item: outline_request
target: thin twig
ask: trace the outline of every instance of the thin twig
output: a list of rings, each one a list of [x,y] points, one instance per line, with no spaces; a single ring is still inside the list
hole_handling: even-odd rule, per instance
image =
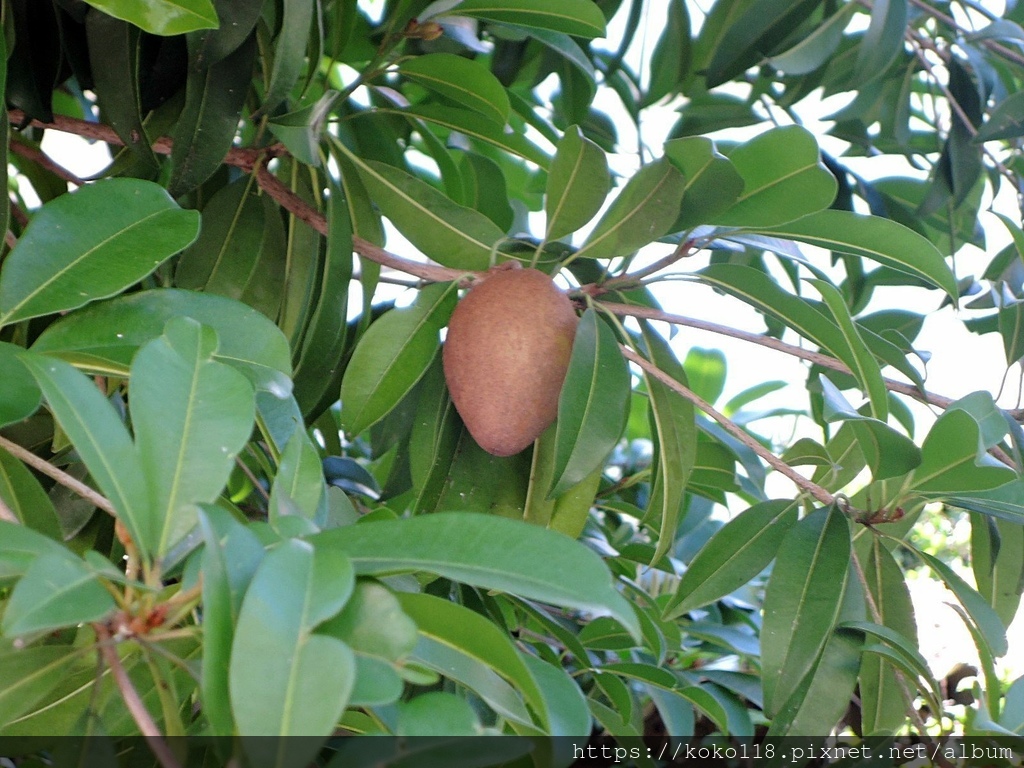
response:
[[[687,387],[676,380],[625,345],[619,344],[624,356],[660,381],[691,402],[753,451],[767,463],[789,479],[803,491],[809,494],[824,505],[831,505],[836,498],[824,488],[805,478],[766,448],[754,438]]]
[[[98,648],[105,662],[110,669],[122,697],[140,732],[146,739],[149,747],[164,768],[181,768],[181,765],[164,738],[123,666],[117,652],[116,645],[108,627],[100,622],[93,625],[99,641]]]
[[[116,510],[108,499],[81,481],[53,465],[14,442],[0,435],[0,447],[23,462],[89,501],[98,508],[115,517],[117,516]]]

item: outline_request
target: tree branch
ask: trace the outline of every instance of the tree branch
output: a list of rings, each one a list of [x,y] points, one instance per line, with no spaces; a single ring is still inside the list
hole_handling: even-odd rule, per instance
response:
[[[625,345],[620,344],[623,355],[696,406],[752,450],[768,464],[791,480],[799,488],[826,506],[834,503],[835,497],[824,488],[805,478],[767,449],[759,442],[695,393]]]
[[[98,640],[98,648],[105,662],[110,669],[122,697],[140,732],[146,739],[148,745],[160,763],[165,768],[181,768],[181,765],[158,728],[122,664],[116,648],[116,643],[107,626],[101,623],[93,624]]]
[[[76,493],[112,516],[117,517],[116,509],[105,497],[84,483],[19,445],[0,435],[0,447],[21,461]]]

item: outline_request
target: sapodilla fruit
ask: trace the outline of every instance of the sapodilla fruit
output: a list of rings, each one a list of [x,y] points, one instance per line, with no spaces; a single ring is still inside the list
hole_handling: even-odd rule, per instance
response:
[[[497,456],[510,456],[528,447],[556,418],[560,392],[567,372],[578,320],[571,302],[548,275],[535,269],[501,266],[494,269],[468,291],[452,312],[443,349],[444,373],[453,402],[473,438],[486,451]]]

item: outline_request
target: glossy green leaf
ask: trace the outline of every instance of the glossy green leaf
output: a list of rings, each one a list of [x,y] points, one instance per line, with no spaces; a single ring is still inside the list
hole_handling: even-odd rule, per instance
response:
[[[762,230],[775,236],[796,240],[829,249],[864,257],[923,280],[943,290],[955,300],[958,295],[955,277],[939,251],[924,237],[899,223],[889,219],[830,209],[808,215],[795,221]]]
[[[913,604],[902,572],[890,553],[881,543],[880,537],[872,537],[871,547],[863,567],[869,591],[877,612],[877,620],[912,643],[916,642],[917,634]],[[904,723],[907,715],[901,688],[893,665],[877,654],[865,654],[861,662],[859,677],[862,718],[862,726],[866,735],[895,733]]]
[[[186,317],[169,320],[164,335],[142,347],[133,360],[131,371],[131,414],[140,463],[149,490],[151,513],[156,524],[153,554],[160,558],[197,523],[197,503],[213,503],[226,484],[236,457],[250,437],[254,416],[254,399],[252,386],[240,372],[212,358],[218,344],[215,332]]]
[[[241,735],[329,736],[345,708],[354,684],[355,661],[351,649],[337,638],[315,633],[316,627],[340,611],[351,594],[354,583],[352,566],[340,553],[319,551],[306,542],[294,540],[283,542],[266,555],[255,574],[244,599],[235,632],[229,674],[232,709]]]
[[[140,458],[125,426],[111,404],[87,377],[63,361],[34,354],[26,353],[21,359],[36,379],[51,411],[75,448],[102,493],[110,501],[144,558],[151,558],[157,549],[159,521],[154,517]]]
[[[488,20],[560,32],[579,37],[589,38],[602,37],[605,32],[605,18],[597,5],[589,0],[562,0],[556,5],[540,0],[505,0],[499,3],[492,0],[464,0],[448,13]]]
[[[246,589],[264,555],[264,549],[255,534],[220,507],[208,506],[199,511],[199,523],[205,545],[202,556],[203,627],[204,633],[201,686],[204,715],[215,735],[228,736],[234,734],[234,722],[231,712],[229,686],[229,662],[235,627]]]
[[[1020,91],[1009,94],[992,109],[985,124],[979,129],[975,141],[989,141],[1003,139],[1011,139],[1024,135],[1024,95]]]
[[[980,440],[981,435],[978,422],[964,410],[953,410],[942,414],[932,427],[922,445],[922,464],[915,470],[912,487],[917,492],[932,495],[952,494],[957,495],[968,495],[972,491],[983,491],[995,488],[1009,482],[1015,478],[1014,471],[984,453]]]
[[[629,180],[601,218],[576,255],[592,258],[610,258],[627,255],[652,242],[668,232],[678,217],[687,179],[665,158],[645,166]]]
[[[477,112],[502,126],[507,122],[510,110],[509,100],[504,88],[495,76],[478,62],[449,53],[432,53],[408,59],[400,64],[398,71],[403,75],[451,100]]]
[[[817,288],[844,338],[849,357],[853,364],[851,370],[868,397],[872,416],[884,423],[888,417],[888,394],[879,365],[859,332],[841,292],[829,282],[819,279],[812,279],[808,281]]]
[[[471,110],[453,106],[423,103],[400,110],[395,109],[393,113],[424,121],[447,129],[456,134],[492,145],[506,152],[532,162],[545,170],[548,166],[550,157],[524,135],[515,131],[507,132],[496,123]]]
[[[1022,580],[1024,573],[1024,526],[997,519],[991,520],[972,514],[971,563],[978,591],[996,611],[1005,626],[1010,626],[1020,604]]]
[[[714,404],[721,395],[725,385],[727,362],[724,353],[717,349],[707,349],[699,347],[691,347],[683,361],[683,365],[690,388],[699,396],[710,404]]]
[[[371,580],[360,580],[356,584],[352,595],[340,613],[322,625],[319,631],[337,637],[342,640],[358,654],[370,656],[388,663],[399,662],[411,652],[417,641],[417,627],[415,621],[404,610],[398,596],[381,584]]]
[[[330,390],[340,366],[347,337],[348,290],[353,271],[352,244],[352,225],[349,212],[349,201],[340,187],[334,187],[328,200],[328,230],[326,256],[315,309],[305,336],[302,351],[294,373],[295,396],[305,415],[314,413],[324,406],[324,399],[333,402],[335,392]]]
[[[692,55],[692,26],[686,2],[679,0],[669,3],[666,23],[651,54],[650,65],[650,78],[641,103],[645,105],[654,104],[666,96],[678,93],[690,70]]]
[[[69,553],[42,554],[32,563],[10,593],[0,626],[4,635],[11,637],[44,632],[102,619],[116,608],[113,597],[102,585],[94,572],[83,562]]]
[[[478,716],[468,701],[452,693],[437,691],[424,694],[399,705],[396,735],[404,737],[478,736],[482,729]]]
[[[219,23],[218,16],[210,0],[154,0],[141,4],[133,0],[85,0],[88,4],[109,15],[136,25],[145,31],[156,35],[171,36],[203,29],[216,28]]]
[[[318,546],[346,553],[359,574],[370,575],[423,571],[487,589],[493,589],[548,603],[611,614],[632,632],[640,632],[628,602],[612,587],[605,565],[592,551],[563,535],[518,521],[487,515],[438,512],[434,514],[402,520],[382,520],[326,531],[313,537]]]
[[[31,416],[38,408],[41,402],[41,394],[35,380],[18,358],[22,348],[6,342],[0,342],[0,370],[3,370],[3,389],[0,393],[0,427],[15,423]]]
[[[218,28],[202,34],[201,41],[196,50],[197,65],[202,66],[221,60],[242,45],[258,22],[262,8],[262,0],[212,0],[220,23]]]
[[[297,513],[310,520],[324,520],[326,515],[326,486],[319,452],[304,430],[296,429],[289,440],[282,455],[273,484],[268,508],[271,518]]]
[[[801,75],[810,73],[822,66],[832,57],[842,40],[844,31],[848,25],[851,17],[857,11],[857,6],[844,5],[802,40],[783,52],[770,56],[770,63],[781,72],[788,75]]]
[[[204,207],[202,213],[203,225],[199,237],[179,258],[175,274],[175,285],[180,288],[206,291],[242,301],[254,290],[259,291],[261,283],[273,285],[278,293],[283,276],[283,263],[268,263],[262,259],[264,234],[267,211],[252,177],[240,179],[218,190]],[[276,317],[277,305],[266,307],[268,317]]]
[[[262,107],[263,113],[270,113],[284,101],[298,81],[307,63],[306,59],[307,47],[312,24],[319,5],[313,0],[288,0],[283,3],[279,29],[274,46],[274,55]]]
[[[831,204],[836,193],[836,178],[821,164],[817,142],[810,132],[798,125],[772,129],[733,149],[728,156],[735,169],[744,180],[744,189],[732,206],[722,213],[714,216],[709,223],[726,226],[755,227],[777,226],[825,209]]]
[[[232,365],[245,375],[256,387],[284,397],[290,393],[291,364],[288,343],[274,323],[257,311],[241,303],[222,297],[175,289],[156,289],[123,296],[93,306],[55,322],[34,343],[32,350],[63,359],[87,370],[109,375],[127,376],[133,355],[147,342],[160,336],[169,320],[176,317],[189,317],[216,331],[219,344],[213,359]]]
[[[18,718],[40,702],[67,676],[69,649],[61,645],[41,645],[32,647],[0,651],[0,679],[6,681],[0,695],[0,727]]]
[[[0,499],[22,524],[57,541],[61,541],[63,536],[53,503],[31,471],[18,459],[0,448]],[[0,567],[0,577],[4,569]]]
[[[670,231],[679,231],[709,222],[717,215],[729,209],[744,190],[744,181],[729,159],[720,153],[712,140],[702,136],[691,136],[667,141],[664,147],[665,155],[686,178],[685,189],[680,212]]]
[[[44,555],[57,555],[68,552],[63,546],[47,536],[23,525],[0,520],[0,583],[22,576],[32,563]]]
[[[884,75],[890,66],[904,51],[904,42],[910,3],[906,0],[882,0],[872,5],[870,24],[859,46],[857,58],[852,76],[861,86]]]
[[[86,31],[89,44],[89,61],[95,80],[93,86],[98,102],[103,104],[104,121],[110,125],[136,158],[153,170],[159,168],[159,162],[150,145],[140,101],[140,62],[142,33],[138,26],[102,13],[89,13],[86,17]]]
[[[823,415],[827,421],[848,420],[856,436],[858,445],[876,481],[903,475],[919,466],[922,460],[921,450],[910,438],[892,428],[885,422],[865,416],[854,408],[827,377],[820,375],[819,379],[823,394]]]
[[[585,137],[578,126],[570,126],[563,134],[550,167],[545,194],[546,239],[555,240],[570,234],[588,222],[597,214],[604,202],[610,186],[610,178],[606,156],[598,146]]]
[[[619,349],[614,331],[598,317],[596,310],[588,308],[581,318],[574,341],[569,367],[559,400],[553,479],[548,497],[559,496],[602,466],[621,436],[627,416],[631,388],[628,367]]]
[[[1024,523],[1024,481],[1018,479],[989,490],[962,492],[946,492],[939,494],[944,503],[1018,524]]]
[[[221,165],[234,140],[245,99],[248,94],[257,47],[254,35],[226,57],[202,69],[194,67],[190,69],[186,85],[185,104],[174,130],[171,157],[172,172],[167,189],[176,198],[193,190],[213,175]]]
[[[540,714],[542,724],[548,719],[544,698],[532,675],[507,635],[487,618],[453,602],[425,594],[402,593],[397,596],[402,609],[415,623],[419,632],[440,643],[457,648],[463,653],[474,658],[499,674],[520,692],[525,702]]]
[[[287,236],[284,248],[285,271],[283,287],[277,287],[282,295],[278,323],[287,338],[293,350],[301,348],[310,317],[313,312],[323,244],[321,234],[307,220],[290,210],[286,215],[287,225]],[[321,179],[317,171],[293,159],[283,165],[279,172],[283,181],[291,192],[309,206],[319,207],[321,198],[320,191]]]
[[[430,285],[420,291],[414,305],[408,308],[391,310],[374,323],[361,338],[352,355],[342,381],[341,392],[342,407],[341,426],[348,434],[357,435],[378,421],[391,411],[425,373],[440,345],[439,332],[446,324],[457,299],[454,283]]]
[[[713,535],[691,561],[680,582],[676,592],[663,608],[665,618],[672,619],[723,597],[741,587],[763,571],[775,556],[787,534],[797,521],[798,507],[795,502],[786,500],[773,500],[756,504],[735,517]]]
[[[804,20],[819,3],[815,0],[757,0],[753,2],[723,6],[723,10],[729,14],[728,23],[722,27],[708,26],[721,36],[714,41],[713,53],[706,65],[706,77],[709,88],[720,85],[740,75],[747,69],[758,64],[790,35],[795,26]],[[702,38],[708,34],[702,31]]]
[[[685,485],[694,465],[697,445],[697,431],[693,404],[661,381],[644,371],[643,376],[648,393],[652,427],[659,453],[656,478],[652,488],[648,512],[658,530],[658,542],[652,562],[657,562],[671,547],[675,537]],[[686,385],[685,373],[665,339],[656,332],[647,321],[641,321],[642,337],[651,362],[674,379]]]
[[[352,160],[358,168],[361,180],[380,209],[409,240],[426,255],[442,264],[456,269],[477,270],[490,266],[494,246],[505,234],[489,219],[475,210],[458,205],[424,182],[404,172],[381,163],[363,161],[351,156]]]
[[[181,210],[161,187],[150,182],[127,178],[103,180],[53,200],[37,212],[0,271],[0,325],[37,316],[77,308],[91,301],[112,296],[146,276],[169,257],[193,242],[200,228],[197,212]]]
[[[763,679],[766,711],[777,712],[812,671],[838,619],[847,580],[851,549],[849,525],[840,510],[833,508],[817,510],[792,528],[783,541],[765,593],[763,625],[761,635]]]

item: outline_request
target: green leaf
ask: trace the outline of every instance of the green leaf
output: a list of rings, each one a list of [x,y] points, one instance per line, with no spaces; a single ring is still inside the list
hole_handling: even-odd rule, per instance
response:
[[[322,625],[318,631],[340,638],[357,653],[390,663],[400,662],[411,652],[417,641],[417,625],[404,610],[399,598],[383,585],[371,580],[359,580],[350,599],[340,613]]]
[[[1014,92],[1009,94],[991,110],[985,123],[980,128],[974,138],[976,142],[981,142],[1004,139],[1011,139],[1024,135],[1024,92]]]
[[[692,53],[692,27],[687,4],[681,0],[677,0],[668,5],[668,17],[650,58],[650,77],[646,92],[643,96],[642,106],[654,104],[667,95],[676,95],[690,73]]]
[[[467,700],[453,693],[435,691],[426,693],[399,704],[396,734],[401,737],[412,737],[475,736],[480,734],[482,730],[477,714]]]
[[[495,671],[518,690],[527,704],[540,715],[542,723],[546,724],[549,716],[545,707],[546,702],[530,671],[506,633],[485,617],[459,604],[426,594],[401,593],[397,596],[402,609],[415,623],[419,632],[440,643],[454,647]]]
[[[661,381],[644,371],[643,376],[649,399],[653,433],[657,440],[657,473],[652,489],[647,514],[652,518],[658,529],[658,542],[652,562],[656,562],[669,551],[675,539],[681,505],[687,481],[694,466],[697,447],[697,429],[693,404]],[[652,327],[648,321],[640,321],[642,337],[647,350],[650,362],[677,381],[685,385],[686,381],[685,373],[667,342]]]
[[[765,569],[775,556],[790,529],[797,523],[798,509],[796,502],[787,500],[771,500],[754,505],[735,517],[712,536],[693,558],[683,576],[675,593],[663,607],[665,619],[672,619],[726,596],[750,581]]]
[[[37,411],[41,402],[41,394],[35,380],[19,359],[22,348],[6,342],[0,342],[0,370],[3,370],[3,390],[0,396],[0,428],[27,418]]]
[[[922,458],[921,451],[913,440],[892,428],[885,422],[865,416],[853,408],[827,377],[819,375],[824,401],[823,414],[827,421],[848,420],[857,438],[857,443],[876,481],[904,475],[920,465]]]
[[[860,334],[842,294],[834,285],[824,280],[812,279],[808,281],[818,289],[822,296],[845,340],[849,358],[854,363],[850,370],[868,396],[872,416],[882,422],[888,419],[888,391],[882,376],[880,367]]]
[[[91,301],[112,296],[146,276],[169,257],[193,242],[200,228],[197,212],[181,210],[162,187],[147,181],[123,178],[106,180],[83,187],[74,193],[60,196],[37,211],[16,246],[5,260],[0,275],[0,325],[79,307]]]
[[[199,522],[205,545],[202,555],[203,632],[202,669],[201,686],[204,715],[213,733],[222,736],[233,735],[235,728],[230,706],[229,679],[229,662],[235,627],[245,592],[264,555],[264,548],[254,533],[221,508],[210,506],[199,510]]]
[[[447,98],[473,110],[502,126],[507,122],[510,110],[509,98],[503,86],[491,72],[477,62],[451,53],[431,53],[408,59],[400,64],[398,72]]]
[[[0,652],[0,679],[4,680],[4,687],[0,694],[0,727],[17,719],[45,699],[68,673],[69,649],[62,645],[40,645],[34,647],[22,648]]]
[[[781,72],[787,75],[803,75],[815,71],[829,61],[843,39],[843,34],[857,8],[852,5],[844,5],[824,21],[810,34],[790,48],[783,52],[770,57],[770,63]]]
[[[402,234],[426,255],[441,264],[455,269],[476,270],[486,269],[490,264],[495,244],[504,237],[504,233],[489,219],[477,211],[459,205],[424,182],[398,169],[373,161],[365,162],[353,155],[349,157],[357,167],[361,178],[374,201]]]
[[[127,376],[132,359],[140,347],[161,335],[168,321],[176,317],[189,317],[216,331],[219,343],[214,359],[235,367],[258,388],[285,398],[291,391],[291,363],[288,343],[275,324],[259,312],[241,303],[222,297],[175,289],[155,289],[123,296],[89,307],[55,322],[34,342],[33,351],[60,358],[87,370],[106,375]]]
[[[10,593],[0,626],[5,636],[15,636],[44,632],[102,619],[117,608],[113,598],[102,585],[96,575],[86,564],[68,552],[41,554],[29,567]]]
[[[307,64],[306,56],[312,24],[320,6],[313,0],[287,0],[283,4],[280,19],[280,28],[274,43],[274,56],[261,111],[265,114],[272,113],[289,95]]]
[[[680,212],[670,231],[681,231],[707,222],[731,207],[743,191],[744,181],[729,159],[717,151],[713,141],[701,135],[669,140],[664,145],[665,155],[686,178],[685,189]]]
[[[242,110],[250,85],[257,48],[256,37],[252,36],[228,56],[204,68],[190,67],[186,84],[185,103],[172,135],[173,145],[171,155],[172,172],[167,188],[172,196],[177,197],[193,190],[213,175],[221,165],[234,140]]]
[[[611,614],[639,637],[639,627],[629,604],[612,586],[608,572],[600,558],[586,547],[563,535],[519,521],[486,515],[438,512],[434,514],[401,520],[381,520],[322,532],[311,538],[318,546],[343,552],[349,557],[359,574],[368,575],[423,571],[487,589],[492,589],[547,603]]]
[[[628,181],[607,210],[576,255],[595,259],[625,256],[650,243],[669,232],[678,216],[687,181],[671,162],[663,158],[645,166]]]
[[[725,385],[727,364],[725,355],[719,349],[706,349],[699,347],[691,347],[686,356],[683,365],[691,389],[699,396],[710,404],[714,404],[721,395]]]
[[[271,491],[268,512],[272,520],[280,516],[296,512],[308,519],[321,522],[326,516],[326,487],[320,454],[304,429],[296,429],[289,440],[282,455]]]
[[[556,430],[555,463],[551,487],[547,494],[548,498],[559,496],[601,467],[622,435],[627,417],[631,390],[629,369],[619,349],[614,330],[598,318],[597,311],[591,308],[584,312],[577,328],[568,370],[560,395]]]
[[[217,347],[216,332],[186,317],[169,320],[164,335],[140,348],[131,367],[130,406],[140,464],[149,490],[151,514],[156,522],[153,555],[162,557],[197,524],[197,503],[212,503],[221,493],[233,468],[235,456],[242,450],[252,431],[255,407],[252,386],[238,371],[211,358]]]
[[[0,448],[0,499],[22,524],[51,538],[56,541],[62,541],[63,536],[53,503],[31,471],[19,460]],[[4,570],[0,565],[0,580]]]
[[[457,296],[454,283],[429,285],[421,290],[414,305],[410,308],[391,310],[371,325],[357,345],[346,369],[341,388],[341,427],[353,436],[362,432],[389,413],[424,374],[436,354],[440,344],[439,333],[446,324],[456,302]]]
[[[0,520],[0,583],[21,577],[34,561],[47,554],[56,555],[67,552],[63,545],[43,534],[23,525]]]
[[[773,227],[825,209],[832,203],[837,190],[835,178],[821,163],[818,146],[813,134],[799,126],[788,126],[770,130],[733,149],[727,156],[744,181],[744,189],[731,207],[706,222],[726,226],[753,227]]]
[[[1018,524],[1024,523],[1024,480],[1018,479],[989,490],[959,493],[955,492],[947,492],[940,495],[944,503]]]
[[[498,2],[491,0],[464,0],[447,13],[453,15],[468,16],[485,20],[561,32],[578,37],[589,38],[602,37],[605,33],[605,19],[599,7],[589,0],[561,0],[556,4],[540,0],[505,0]]]
[[[780,547],[764,598],[764,619],[761,633],[763,680],[766,711],[777,713],[813,669],[838,619],[846,586],[851,549],[849,523],[835,506],[817,510],[806,517],[790,530]]]
[[[914,491],[932,496],[953,495],[967,495],[973,491],[983,491],[995,488],[1009,482],[1015,478],[1015,472],[986,454],[980,441],[981,434],[978,422],[966,411],[957,409],[943,413],[931,428],[922,446],[922,463],[914,472],[912,486]]]
[[[916,643],[917,635],[913,604],[901,569],[877,536],[873,536],[864,569],[868,589],[877,612],[877,619],[884,625],[908,640],[911,647]],[[863,730],[866,735],[895,733],[905,722],[907,715],[900,686],[893,665],[876,654],[864,654],[859,675]]]
[[[955,277],[939,251],[927,239],[910,229],[890,219],[831,209],[811,214],[785,224],[759,230],[776,236],[796,240],[828,249],[863,257],[921,279],[943,290],[955,300],[958,295]]]
[[[1005,626],[1010,627],[1017,611],[1021,598],[1022,575],[1024,575],[1024,526],[997,519],[992,520],[972,514],[971,565],[978,591],[996,611]]]
[[[852,78],[862,88],[873,80],[884,77],[889,67],[904,51],[904,39],[906,32],[909,3],[905,0],[882,0],[872,4],[870,24],[860,44]]]
[[[88,4],[109,15],[136,25],[145,31],[156,35],[167,36],[177,35],[202,29],[216,28],[219,24],[218,16],[210,0],[149,0],[142,5],[135,0],[85,0]]]
[[[144,558],[149,559],[155,553],[158,539],[158,521],[154,518],[147,493],[147,488],[139,456],[126,428],[111,404],[86,376],[62,361],[26,352],[21,359],[36,379],[52,413],[72,443],[100,490],[110,501]]]
[[[555,156],[550,166],[545,194],[545,212],[547,219],[545,238],[549,240],[559,239],[574,232],[593,218],[603,205],[610,186],[610,178],[606,155],[598,146],[585,137],[578,126],[569,126],[558,144]]]
[[[265,556],[253,578],[242,605],[233,642],[229,673],[232,708],[239,732],[243,735],[304,736],[329,736],[345,708],[354,684],[355,661],[351,649],[337,638],[315,633],[316,627],[340,611],[351,594],[354,582],[351,564],[337,552],[326,553],[300,540],[284,541]],[[278,749],[284,749],[283,738]]]

